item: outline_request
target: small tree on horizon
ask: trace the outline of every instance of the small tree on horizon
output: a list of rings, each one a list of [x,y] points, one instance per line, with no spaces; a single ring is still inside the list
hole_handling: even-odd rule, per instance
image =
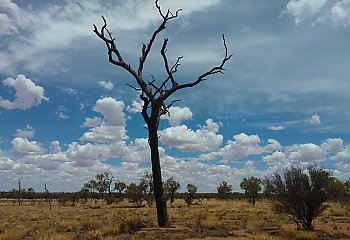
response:
[[[175,197],[176,192],[180,189],[181,186],[179,182],[173,179],[175,178],[172,177],[168,179],[167,180],[164,184],[164,188],[166,193],[167,191],[167,195],[170,196],[170,204],[173,204]]]
[[[318,168],[315,166],[309,167],[307,173],[300,167],[293,166],[284,170],[284,174],[280,175],[277,171],[271,178],[266,178],[265,182],[272,194],[271,201],[273,208],[276,213],[287,213],[295,223],[298,229],[313,230],[314,226],[314,219],[320,215],[324,211],[326,207],[323,203],[327,200],[327,196],[326,187],[330,179],[330,172],[322,168]]]
[[[116,180],[114,189],[115,191],[116,189],[121,197],[122,193],[127,187],[126,183],[125,183],[122,181],[117,181]]]
[[[101,194],[102,192],[102,196],[104,196],[104,194],[108,192],[108,197],[106,198],[107,204],[111,204],[112,202],[112,185],[114,177],[114,174],[110,172],[106,172],[98,174],[95,177],[97,184],[97,189]]]
[[[189,207],[191,205],[196,197],[196,193],[198,189],[198,187],[194,185],[189,183],[188,185],[187,183],[186,189],[187,187],[187,192],[185,196],[185,200]]]
[[[84,184],[82,188],[85,189],[87,189],[90,193],[91,191],[91,198],[95,198],[95,190],[97,190],[98,185],[95,179],[90,180],[89,182],[85,183]]]
[[[134,183],[130,183],[126,190],[126,195],[129,199],[130,202],[134,203],[138,206],[141,206],[144,199],[144,196],[142,186],[138,185]]]
[[[244,189],[245,191],[245,195],[248,199],[249,198],[253,205],[255,205],[256,199],[258,195],[258,194],[261,190],[261,185],[260,187],[261,181],[259,178],[251,177],[249,178],[244,178],[240,184],[241,189]]]
[[[230,194],[231,192],[232,194],[232,185],[225,181],[223,181],[218,184],[217,185],[218,198],[223,199],[228,199]]]
[[[346,186],[344,181],[344,183],[335,177],[330,177],[330,178],[325,188],[328,195],[330,199],[341,201],[341,202],[345,199],[346,195]]]
[[[145,171],[143,175],[140,180],[140,184],[139,184],[143,191],[145,196],[145,198],[149,206],[151,206],[153,203],[153,194],[154,190],[153,177],[149,172]]]

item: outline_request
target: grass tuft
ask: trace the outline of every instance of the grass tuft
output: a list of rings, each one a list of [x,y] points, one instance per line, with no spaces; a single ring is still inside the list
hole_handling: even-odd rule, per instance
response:
[[[281,234],[284,239],[293,240],[316,240],[317,238],[317,236],[315,232],[309,231],[299,231],[293,227],[282,227],[282,232]]]
[[[141,217],[136,215],[136,216],[125,217],[121,223],[119,223],[118,232],[119,234],[123,234],[127,233],[130,234],[136,232],[142,228],[143,222]]]

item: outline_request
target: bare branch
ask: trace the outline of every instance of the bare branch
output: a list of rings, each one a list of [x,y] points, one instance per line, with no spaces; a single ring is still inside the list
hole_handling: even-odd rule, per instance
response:
[[[180,60],[184,57],[182,56],[181,56],[177,58],[177,60],[173,66],[172,65],[171,71],[172,73],[176,73],[178,71],[178,67],[181,65],[180,62]]]
[[[168,19],[168,20],[178,17],[178,14],[181,10],[182,12],[182,9],[178,9],[174,15],[170,10],[171,9],[168,9],[166,15],[163,14],[160,7],[158,3],[158,0],[156,0],[155,3],[156,7],[158,10],[160,14],[163,18],[164,19]],[[169,16],[170,14],[170,18]]]
[[[180,59],[184,57],[178,57],[178,58],[176,62],[171,68],[170,70],[169,65],[166,54],[167,48],[168,38],[165,38],[163,42],[163,44],[161,50],[161,54],[163,58],[165,68],[168,75],[168,79],[164,81],[166,81],[169,79],[171,80],[172,84],[172,86],[174,86],[178,85],[173,76],[173,73],[177,72],[178,68],[180,65]]]
[[[218,73],[223,74],[224,70],[224,66],[227,61],[230,60],[233,55],[233,54],[228,55],[228,48],[227,50],[226,40],[224,34],[222,36],[225,53],[224,57],[220,65],[218,66],[216,66],[211,69],[198,77],[195,81],[188,83],[175,86],[174,86],[162,96],[162,100],[164,101],[172,94],[176,91],[180,89],[193,87],[207,79],[205,78],[211,75],[214,75]]]
[[[93,30],[97,36],[105,42],[108,52],[108,54],[109,62],[115,65],[119,66],[123,68],[131,74],[136,80],[141,89],[142,89],[149,98],[152,97],[152,92],[151,90],[143,80],[141,75],[139,76],[135,70],[128,64],[124,61],[119,50],[111,33],[107,28],[107,23],[106,19],[102,16],[102,17],[104,24],[99,32],[95,24],[94,26],[94,30]],[[113,55],[117,55],[117,59],[113,59]],[[105,36],[105,32],[107,32],[107,37]]]
[[[223,68],[225,64],[232,56],[232,54],[228,55],[228,52],[226,42],[224,35],[222,35],[224,48],[225,48],[225,55],[220,65],[218,66],[213,67],[212,69],[201,75],[197,78],[197,80],[191,83],[185,84],[179,86],[178,89],[190,87],[192,87],[196,85],[202,81],[206,80],[205,78],[210,75],[213,75],[219,73],[223,74],[223,72],[225,69]]]
[[[155,3],[157,10],[158,8],[159,13],[163,19],[162,23],[159,26],[154,32],[151,37],[147,45],[143,44],[141,53],[141,57],[139,59],[139,65],[138,72],[138,76],[142,76],[143,67],[149,53],[156,38],[158,34],[166,28],[166,25],[169,20],[173,19],[178,17],[178,13],[183,9],[178,9],[175,14],[175,16],[169,9],[165,15],[164,15],[158,3],[158,0],[156,0]]]
[[[168,110],[170,107],[172,107],[172,105],[176,102],[178,102],[182,100],[180,99],[175,99],[177,100],[173,100],[167,107]]]
[[[129,84],[125,84],[130,87],[136,91],[142,91],[142,89],[141,88],[137,88]]]

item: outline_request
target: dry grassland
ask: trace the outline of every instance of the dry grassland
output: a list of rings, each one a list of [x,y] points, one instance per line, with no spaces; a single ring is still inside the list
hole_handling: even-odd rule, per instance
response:
[[[109,206],[102,202],[94,202],[80,203],[74,206],[60,206],[57,201],[53,201],[51,212],[47,202],[39,200],[35,201],[26,201],[19,207],[15,200],[0,200],[0,240],[108,240],[121,239],[125,240],[142,239],[218,239],[233,239],[280,240],[284,239],[293,240],[312,240],[321,239],[325,240],[338,239],[350,239],[350,209],[331,202],[324,214],[317,219],[314,232],[297,231],[293,223],[285,216],[272,213],[267,201],[257,202],[255,207],[243,200],[219,201],[213,200],[202,200],[203,204],[189,207],[181,200],[177,200],[172,208],[168,209],[172,227],[166,228],[158,228],[156,224],[156,214],[155,207],[135,208],[120,208],[131,204],[125,202],[120,202]]]

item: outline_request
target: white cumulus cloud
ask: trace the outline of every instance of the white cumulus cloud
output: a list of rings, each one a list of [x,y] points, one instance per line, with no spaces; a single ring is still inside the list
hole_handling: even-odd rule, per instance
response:
[[[108,125],[113,126],[125,126],[125,115],[123,111],[125,106],[123,101],[118,101],[115,99],[111,97],[108,97],[97,100],[96,104],[93,108],[94,111],[101,113],[104,117]]]
[[[290,1],[289,1],[286,7],[286,12],[295,18],[295,23],[298,24],[303,21],[309,18],[310,18],[320,11],[326,4],[328,0],[292,0]]]
[[[286,13],[290,15],[295,19],[295,23],[298,24],[308,19],[315,19],[316,17],[316,22],[324,22],[328,21],[332,22],[336,26],[341,26],[346,27],[350,26],[350,0],[290,0],[287,4],[286,9],[282,14]]]
[[[17,129],[15,135],[14,133],[14,137],[23,138],[30,139],[28,138],[33,138],[35,134],[35,129],[31,126],[28,124],[27,124],[26,128],[21,129]]]
[[[92,118],[85,118],[85,122],[82,125],[82,127],[95,127],[101,124],[102,122],[103,124],[103,119],[99,117],[94,117]]]
[[[191,110],[187,107],[182,108],[180,107],[170,107],[168,111],[169,111],[169,114],[164,115],[160,118],[165,119],[167,119],[170,125],[173,126],[178,126],[180,125],[182,121],[192,119],[192,114]]]
[[[29,139],[16,137],[11,141],[12,147],[12,151],[14,154],[25,155],[41,155],[45,153],[46,151],[41,145],[41,144],[36,141],[31,141],[27,140]]]
[[[282,152],[278,151],[274,152],[270,155],[262,157],[262,160],[270,165],[272,165],[273,166],[278,164],[279,163],[286,161],[286,154]]]
[[[89,131],[84,133],[80,140],[84,142],[96,142],[100,143],[111,142],[121,141],[127,139],[125,127],[123,126],[110,126],[102,124],[101,125],[94,127]]]
[[[337,153],[335,156],[331,157],[332,160],[345,163],[349,163],[350,165],[350,148],[348,145],[345,149]]]
[[[211,119],[207,119],[205,122],[206,124],[205,126],[201,126],[202,129],[207,130],[210,132],[217,133],[218,133],[220,126],[221,122],[220,124],[215,122]]]
[[[233,136],[233,140],[228,140],[223,148],[222,148],[217,151],[213,151],[207,154],[203,154],[199,156],[198,160],[204,160],[209,161],[214,159],[217,157],[221,157],[223,162],[234,161],[252,155],[256,155],[264,153],[269,153],[276,150],[280,150],[282,147],[279,142],[273,139],[268,139],[268,144],[264,146],[261,140],[258,135],[248,135],[244,133],[241,133]]]
[[[143,102],[142,100],[138,98],[138,99],[132,101],[131,107],[129,104],[126,109],[126,110],[131,113],[141,113],[142,111],[143,106]]]
[[[114,86],[112,82],[108,81],[99,81],[98,84],[99,86],[105,89],[109,90],[113,89]]]
[[[14,101],[7,100],[0,97],[0,107],[8,109],[29,109],[40,104],[43,100],[48,102],[49,98],[45,97],[44,94],[45,92],[43,88],[37,85],[29,79],[25,77],[26,76],[22,74],[18,74],[16,78],[6,78],[3,82],[4,86],[10,87],[14,88],[16,92]]]
[[[174,147],[183,151],[204,152],[214,150],[218,148],[222,144],[223,136],[210,131],[204,128],[203,127],[195,131],[191,129],[184,125],[178,126],[170,127],[159,132],[160,136],[160,141],[165,144],[171,147]],[[208,125],[205,127],[208,128]]]
[[[316,114],[314,115],[309,119],[306,120],[308,123],[314,126],[319,125],[321,124],[321,120],[319,115]]]
[[[82,145],[80,145],[76,142],[74,142],[70,144],[69,143],[66,155],[69,159],[73,160],[76,166],[84,167],[88,167],[93,166],[104,159],[103,158],[104,153],[108,152],[108,145],[102,144],[93,144],[89,143]]]
[[[318,162],[324,160],[326,156],[326,152],[319,146],[312,143],[308,143],[306,144],[294,145],[289,153],[289,155],[288,160],[292,161],[303,162],[310,162],[308,163]]]
[[[335,153],[339,151],[343,148],[343,140],[339,138],[330,138],[326,140],[327,141],[321,144],[321,148],[328,153]]]
[[[342,0],[338,2],[331,8],[330,13],[331,11],[330,16],[333,22],[337,25],[343,26],[345,27],[350,26],[350,1],[348,0]]]

